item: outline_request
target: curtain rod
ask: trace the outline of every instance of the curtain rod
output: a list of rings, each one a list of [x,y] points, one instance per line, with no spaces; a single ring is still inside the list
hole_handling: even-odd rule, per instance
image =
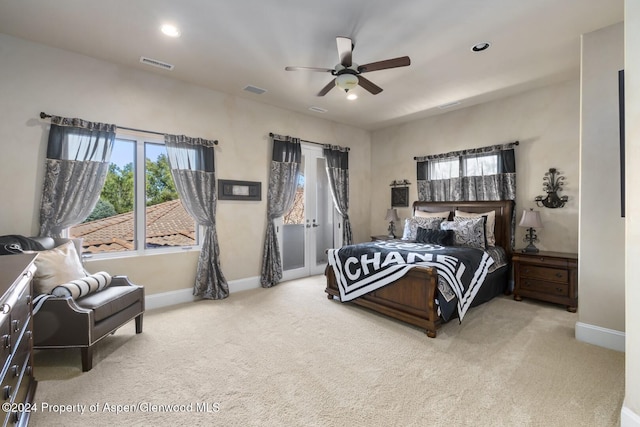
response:
[[[302,142],[319,145],[323,146],[328,145],[332,145],[332,144],[326,144],[312,141],[304,140],[301,139],[300,141]],[[273,138],[275,136],[283,136],[281,135],[277,135],[271,132],[270,131],[269,136]],[[343,147],[348,151],[350,151],[350,148],[348,147]]]
[[[126,127],[115,125],[118,129],[134,131],[139,132],[147,133],[164,136],[166,134],[161,132],[160,132],[141,129]],[[53,116],[52,115],[42,112],[40,114],[40,118],[43,119],[50,118]],[[218,140],[213,140],[214,145],[218,145]]]
[[[503,144],[498,144],[498,146],[517,146],[519,145],[519,141],[514,141],[514,142]],[[452,156],[453,156],[460,153],[464,151],[469,151],[467,150],[461,150],[450,153],[445,153],[448,154],[452,154]],[[413,160],[418,160],[418,158],[425,158],[430,156],[414,156]],[[484,148],[495,147],[493,146],[489,146],[487,147],[481,147],[473,149],[469,149],[472,150],[476,150]]]

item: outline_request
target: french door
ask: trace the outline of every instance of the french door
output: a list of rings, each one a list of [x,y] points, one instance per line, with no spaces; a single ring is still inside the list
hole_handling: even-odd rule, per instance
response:
[[[283,273],[283,280],[289,280],[323,273],[327,262],[326,250],[335,247],[339,247],[341,238],[339,216],[334,208],[325,167],[325,162],[321,146],[303,143],[301,172],[296,193],[294,205],[290,211],[276,221],[276,229],[282,257]]]

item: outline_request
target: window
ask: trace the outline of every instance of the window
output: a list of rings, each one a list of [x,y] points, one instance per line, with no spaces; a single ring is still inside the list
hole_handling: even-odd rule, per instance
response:
[[[430,160],[428,163],[428,180],[437,180],[473,176],[482,176],[498,174],[500,156],[497,154],[484,154],[482,155],[470,155],[440,159]]]
[[[70,228],[69,233],[70,237],[83,239],[84,254],[127,253],[134,253],[138,254],[171,250],[198,245],[198,234],[195,222],[182,206],[172,178],[163,141],[128,135],[117,135],[113,148],[108,174],[98,202],[90,216],[82,223]]]

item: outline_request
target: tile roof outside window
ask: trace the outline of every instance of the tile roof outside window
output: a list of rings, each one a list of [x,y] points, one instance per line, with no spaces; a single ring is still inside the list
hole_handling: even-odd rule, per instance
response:
[[[191,246],[196,244],[195,223],[192,217],[187,213],[179,200],[173,200],[146,207],[147,232],[146,247],[152,247]],[[129,212],[77,225],[70,229],[70,235],[75,238],[83,238],[83,253],[99,253],[134,250],[133,212]]]

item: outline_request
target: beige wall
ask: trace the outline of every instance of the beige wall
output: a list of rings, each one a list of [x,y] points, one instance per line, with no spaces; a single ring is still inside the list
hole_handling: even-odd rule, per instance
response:
[[[575,80],[527,92],[519,95],[376,131],[372,136],[372,200],[371,216],[372,232],[378,235],[385,232],[387,224],[384,220],[384,212],[390,205],[389,183],[395,179],[409,178],[411,203],[417,199],[416,168],[415,156],[443,153],[469,148],[505,143],[520,140],[520,145],[516,147],[517,189],[517,221],[523,209],[535,208],[540,211],[544,227],[538,231],[540,242],[536,245],[542,250],[578,252],[578,206],[579,184],[578,158],[579,140],[579,82],[577,74]],[[544,194],[542,187],[544,173],[551,167],[558,168],[566,178],[565,191],[561,194],[569,196],[569,203],[562,209],[537,208],[534,201],[536,196]],[[516,228],[516,247],[523,247],[524,229]],[[410,207],[398,210],[402,219],[411,215]]]
[[[626,163],[626,206],[627,210],[626,221],[626,268],[626,378],[625,409],[632,413],[623,419],[623,427],[640,426],[640,309],[640,261],[640,192],[637,187],[640,182],[640,170],[638,166],[640,158],[640,46],[640,3],[636,0],[625,0],[625,7],[625,115],[626,143],[625,147]]]
[[[580,156],[581,167],[580,224],[579,295],[580,301],[579,322],[620,331],[625,331],[624,296],[624,260],[625,222],[621,216],[618,86],[618,71],[624,67],[623,36],[623,27],[622,23],[583,35],[582,39],[581,116],[581,133]]]
[[[351,177],[350,216],[357,241],[367,240],[369,230],[370,158],[370,135],[367,131],[249,101],[153,74],[124,67],[0,34],[0,153],[0,204],[0,234],[33,234],[38,232],[38,213],[48,130],[46,122],[38,119],[39,112],[114,123],[124,126],[220,140],[216,160],[217,178],[259,181],[263,182],[263,200],[259,202],[219,201],[217,208],[217,225],[223,271],[229,281],[259,276],[266,218],[266,190],[269,166],[269,132],[298,136],[302,139],[351,147],[350,158]],[[124,274],[147,287],[148,294],[192,287],[198,252],[175,254],[88,262],[89,270],[106,269],[112,273]]]

